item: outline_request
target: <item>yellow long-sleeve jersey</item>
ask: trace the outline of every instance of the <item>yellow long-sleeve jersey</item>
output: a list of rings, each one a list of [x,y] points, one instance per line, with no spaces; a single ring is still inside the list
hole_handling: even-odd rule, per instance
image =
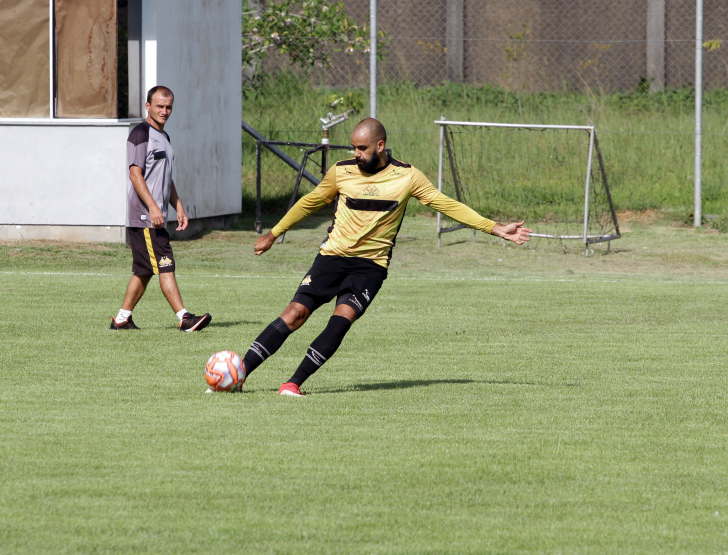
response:
[[[284,233],[307,216],[338,198],[334,220],[320,249],[320,254],[367,258],[384,267],[388,266],[408,201],[412,197],[459,222],[490,234],[496,223],[481,216],[467,206],[440,193],[421,172],[409,164],[390,158],[388,164],[373,174],[362,172],[354,159],[342,161],[330,169],[314,191],[302,197],[286,215],[271,231],[276,237]]]

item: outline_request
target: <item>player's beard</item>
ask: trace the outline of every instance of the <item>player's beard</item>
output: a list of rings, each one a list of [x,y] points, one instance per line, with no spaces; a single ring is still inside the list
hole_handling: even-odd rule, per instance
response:
[[[381,159],[377,152],[374,152],[370,160],[366,162],[362,160],[357,159],[356,161],[357,165],[362,172],[369,173],[373,173],[376,171]]]

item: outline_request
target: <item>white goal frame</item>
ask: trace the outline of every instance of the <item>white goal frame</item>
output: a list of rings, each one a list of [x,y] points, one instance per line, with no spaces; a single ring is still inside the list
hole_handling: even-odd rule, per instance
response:
[[[586,131],[589,135],[588,157],[584,188],[584,222],[583,235],[557,235],[533,233],[530,236],[550,239],[573,240],[581,240],[584,244],[588,251],[589,244],[610,241],[621,237],[615,211],[613,205],[602,158],[598,145],[596,130],[595,126],[528,124],[516,124],[485,122],[453,121],[443,118],[434,122],[439,125],[438,191],[442,192],[443,178],[443,168],[445,141],[445,128],[449,125],[481,127],[492,127],[543,130],[550,129]],[[591,175],[594,157],[595,145],[603,180],[616,233],[608,235],[589,235],[588,226]],[[442,224],[442,216],[438,211],[437,220],[438,248],[441,244],[441,237],[442,233],[464,228],[464,225],[451,228],[443,229]]]

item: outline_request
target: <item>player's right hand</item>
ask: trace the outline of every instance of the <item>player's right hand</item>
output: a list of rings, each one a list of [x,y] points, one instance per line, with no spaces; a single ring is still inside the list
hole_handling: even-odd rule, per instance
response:
[[[261,255],[270,249],[275,241],[276,237],[270,231],[269,233],[257,239],[254,246],[254,251],[255,255]]]
[[[150,211],[150,217],[154,228],[160,228],[164,226],[164,218],[161,211],[154,203],[150,208],[149,213]]]

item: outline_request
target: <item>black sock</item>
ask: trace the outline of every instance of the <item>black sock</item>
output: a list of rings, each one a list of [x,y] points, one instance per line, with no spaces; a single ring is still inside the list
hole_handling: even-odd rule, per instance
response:
[[[288,381],[300,385],[314,373],[335,353],[352,324],[347,318],[335,315],[330,318],[327,326],[319,336],[313,341],[308,350],[306,355],[296,371]]]
[[[280,348],[292,331],[283,320],[279,317],[265,328],[265,329],[253,343],[243,359],[247,376]]]

